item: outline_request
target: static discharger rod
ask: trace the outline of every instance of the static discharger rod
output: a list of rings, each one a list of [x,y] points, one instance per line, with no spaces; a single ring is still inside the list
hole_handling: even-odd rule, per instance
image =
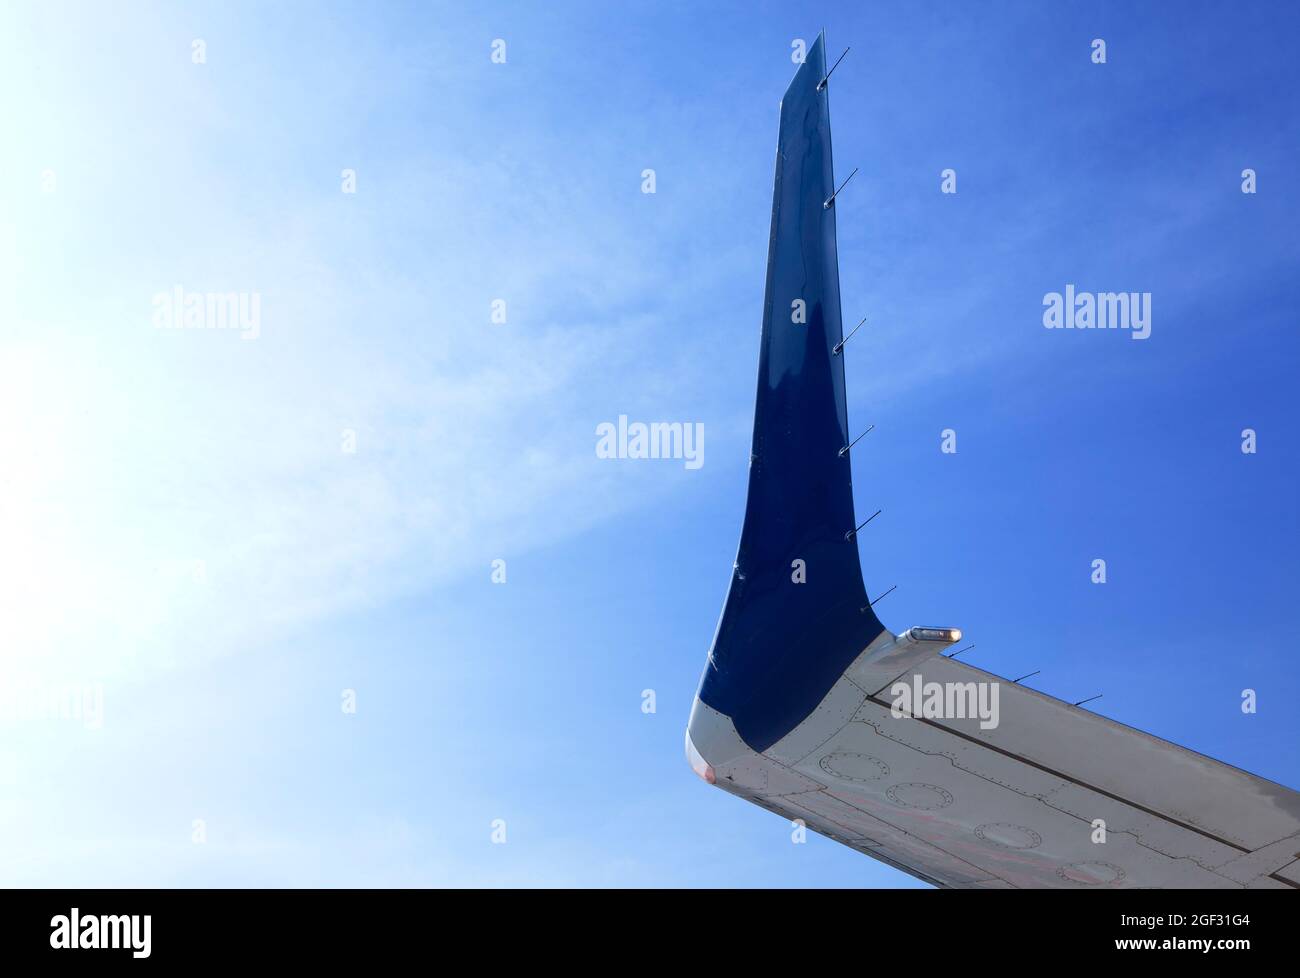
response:
[[[834,203],[837,196],[851,180],[858,170],[856,167],[849,176],[831,196],[824,203],[824,209],[829,209]]]
[[[860,329],[862,325],[866,323],[867,317],[863,317],[859,324],[833,348],[833,355],[839,355],[847,341]]]
[[[878,509],[875,513],[853,530],[846,533],[845,539],[848,540],[852,539],[858,532],[880,514],[882,511]]]
[[[972,643],[972,644],[962,649],[955,651],[945,657],[952,658],[974,648],[976,644]]]
[[[848,53],[852,49],[847,47],[841,55],[816,87],[816,91],[821,91],[826,87],[830,77],[833,72]]]
[[[1076,706],[1076,707],[1095,700],[1102,697],[1105,694],[1099,694],[1077,702],[1072,705]]]
[[[1013,681],[1013,684],[1018,684],[1023,680],[1031,677],[1040,673],[1041,673],[1041,670],[1036,670]]]
[[[838,453],[839,457],[843,457],[863,437],[874,429],[874,424],[872,424],[861,434],[850,443],[840,449]]]
[[[896,584],[875,599],[870,601],[868,607],[870,607],[881,600],[897,588]]]

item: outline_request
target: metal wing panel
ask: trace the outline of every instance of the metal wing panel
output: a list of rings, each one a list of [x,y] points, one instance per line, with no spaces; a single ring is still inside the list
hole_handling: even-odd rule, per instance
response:
[[[805,722],[762,755],[750,751],[734,733],[727,718],[698,703],[690,728],[690,739],[702,745],[718,786],[936,885],[953,887],[1168,888],[1296,887],[1293,868],[1300,845],[1300,794],[1265,780],[968,667],[944,659],[899,679],[1000,682],[1004,695],[999,726],[978,736],[956,728],[967,722],[893,717],[888,698],[871,695],[843,676]],[[1099,741],[1100,768],[1077,763]],[[1140,765],[1123,758],[1124,746],[1144,752]],[[1106,787],[1085,782],[1083,773],[1104,773]],[[1032,743],[1032,760],[1019,752]]]
[[[939,683],[998,682],[1001,688],[1001,722],[994,728],[982,730],[977,719],[945,719],[939,725],[1045,769],[1067,773],[1069,778],[1104,795],[1112,795],[1248,852],[1300,831],[1300,793],[1229,765],[960,662],[939,656],[917,671],[922,681]]]
[[[1300,849],[1300,795],[1286,788],[960,664],[944,659],[915,674],[925,681],[997,681],[1002,691],[1001,724],[992,730],[979,730],[977,721],[929,720],[893,717],[889,699],[860,692],[862,705],[850,721],[840,724],[834,714],[816,712],[796,735],[801,744],[819,743],[792,763],[786,743],[775,744],[768,756],[783,755],[792,770],[821,784],[834,809],[811,804],[809,792],[769,799],[779,807],[789,799],[794,818],[813,810],[840,841],[869,837],[876,845],[859,848],[948,886],[973,886],[996,879],[1016,887],[1210,887],[1294,885],[1283,873]],[[844,805],[860,814],[846,819]]]

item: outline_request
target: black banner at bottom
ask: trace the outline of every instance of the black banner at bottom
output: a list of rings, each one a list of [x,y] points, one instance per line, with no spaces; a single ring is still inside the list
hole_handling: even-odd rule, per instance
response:
[[[1106,891],[1102,892],[807,890],[620,890],[610,891],[498,890],[0,890],[0,961],[43,966],[72,963],[91,971],[162,966],[320,961],[329,965],[402,963],[429,951],[486,954],[494,965],[583,958],[601,955],[721,954],[731,967],[748,959],[768,965],[783,951],[835,956],[882,954],[910,964],[995,962],[998,957],[1049,951],[1061,963],[1127,957],[1185,962],[1196,957],[1225,964],[1255,954],[1282,954],[1292,949],[1298,906],[1292,894],[1257,891]]]

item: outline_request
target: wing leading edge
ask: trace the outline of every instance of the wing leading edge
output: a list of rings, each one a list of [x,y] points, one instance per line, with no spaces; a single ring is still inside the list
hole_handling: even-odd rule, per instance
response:
[[[748,498],[735,568],[687,731],[687,753],[694,769],[709,782],[938,886],[964,887],[1233,887],[1300,888],[1300,793],[939,655],[954,637],[948,630],[913,629],[896,636],[879,623],[866,598],[855,536],[843,360],[835,348],[842,340],[831,153],[824,37],[818,36],[782,101]],[[989,728],[976,716],[895,716],[893,691],[899,681],[915,688],[998,689],[999,723]]]

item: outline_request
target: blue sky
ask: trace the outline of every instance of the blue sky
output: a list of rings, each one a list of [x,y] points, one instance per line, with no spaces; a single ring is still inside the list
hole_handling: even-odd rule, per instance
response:
[[[1292,786],[1300,785],[1296,600],[1295,279],[1296,14],[1280,5],[973,4],[935,4],[605,5],[44,5],[16,8],[0,40],[0,84],[11,135],[0,148],[0,675],[11,694],[0,724],[0,883],[30,885],[917,885],[909,878],[822,838],[794,846],[782,820],[699,783],[682,759],[682,732],[728,580],[743,511],[779,99],[792,74],[791,42],[826,28],[832,56],[852,45],[830,88],[837,175],[861,169],[838,204],[844,321],[870,320],[846,349],[852,427],[877,426],[854,457],[858,509],[885,511],[860,538],[865,576],[886,626],[959,625],[976,644],[969,661],[1071,701],[1103,692],[1099,712]],[[1070,282],[1082,290],[1152,292],[1153,335],[1043,329],[1042,297]],[[705,424],[705,465],[595,458],[595,426],[618,417]],[[260,331],[155,329],[152,300],[175,288],[260,295]],[[102,689],[102,723],[39,715],[41,695]],[[1241,714],[1242,689],[1258,690],[1259,713]],[[956,169],[958,193],[940,194],[942,169]],[[1107,64],[1090,62],[1092,38],[1107,40]],[[939,452],[942,429],[957,431],[957,454]],[[1107,560],[1108,583],[1090,583],[1093,559]],[[1240,452],[1245,427],[1258,431],[1258,453]],[[1240,192],[1245,167],[1258,172],[1258,193]],[[490,841],[492,820],[505,819],[507,844]]]

